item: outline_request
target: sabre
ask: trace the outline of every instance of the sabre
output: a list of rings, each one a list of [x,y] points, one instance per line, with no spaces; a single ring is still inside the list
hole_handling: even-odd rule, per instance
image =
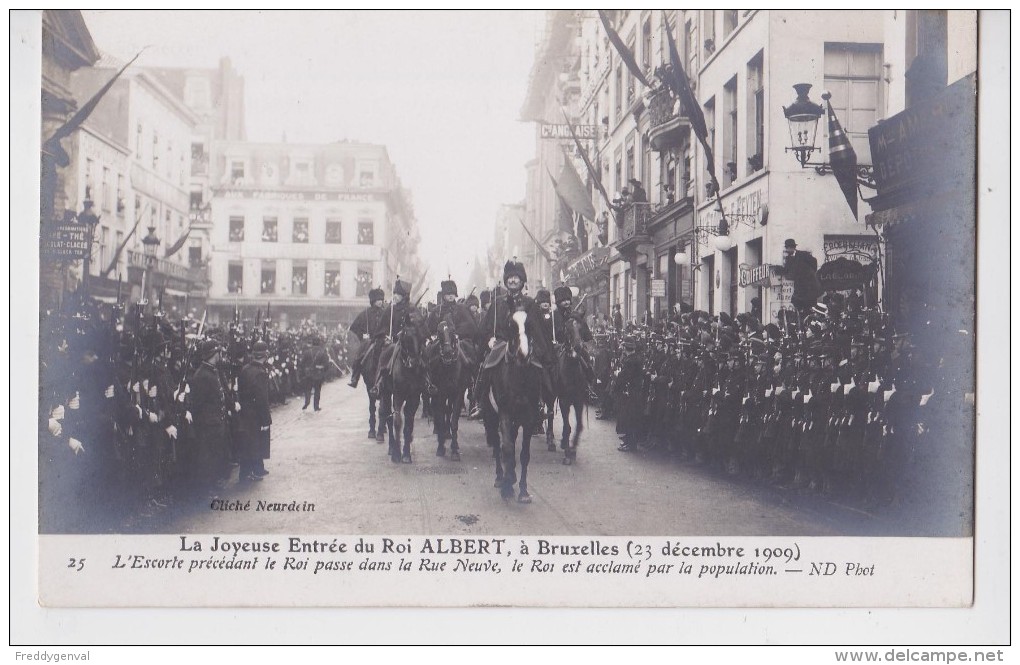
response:
[[[198,336],[200,339],[203,333],[207,315],[207,308],[203,313],[203,314],[198,331]]]

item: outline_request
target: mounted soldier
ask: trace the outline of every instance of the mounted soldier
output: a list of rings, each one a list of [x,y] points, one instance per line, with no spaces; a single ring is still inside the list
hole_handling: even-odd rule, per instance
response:
[[[353,388],[357,387],[364,362],[371,354],[377,360],[382,348],[381,340],[372,337],[378,330],[382,330],[379,324],[384,315],[385,293],[380,287],[369,291],[370,307],[361,312],[351,325],[349,330],[359,341],[359,345],[354,355],[354,360],[352,364],[352,375],[348,385]]]
[[[441,282],[440,302],[437,308],[428,315],[427,322],[428,333],[432,338],[437,335],[440,322],[445,320],[452,325],[459,340],[473,343],[478,331],[478,324],[465,304],[457,302],[457,284],[451,280]],[[427,356],[432,357],[437,351],[437,344],[431,342],[426,349]]]
[[[553,337],[559,345],[569,339],[568,327],[573,319],[578,322],[580,335],[586,352],[578,355],[589,387],[595,384],[594,373],[590,359],[594,342],[594,338],[585,319],[585,313],[583,309],[575,310],[573,306],[573,293],[571,287],[561,286],[555,289],[554,294],[556,309],[552,311]]]
[[[380,357],[372,385],[372,391],[378,395],[381,380],[389,373],[390,365],[393,359],[394,341],[395,337],[405,326],[413,324],[412,311],[418,316],[415,309],[409,301],[411,288],[409,283],[398,279],[395,283],[393,290],[393,297],[390,307],[382,309],[382,314],[373,333],[373,340],[378,340],[385,344]]]

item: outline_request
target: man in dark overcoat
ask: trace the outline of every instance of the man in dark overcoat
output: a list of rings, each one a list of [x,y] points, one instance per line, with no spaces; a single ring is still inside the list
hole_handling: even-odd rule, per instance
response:
[[[220,344],[215,340],[210,339],[201,343],[197,352],[200,363],[188,384],[190,391],[188,395],[193,424],[192,468],[188,474],[198,487],[206,489],[225,479],[230,470],[229,459],[229,443],[226,414],[226,397],[217,367],[220,354]]]
[[[270,427],[272,422],[269,400],[269,374],[266,368],[266,362],[268,358],[268,346],[263,342],[258,342],[253,345],[251,360],[242,370],[238,379],[238,394],[241,407],[239,414],[239,429],[241,440],[239,481],[260,481],[268,473],[264,465],[264,460],[270,457]]]

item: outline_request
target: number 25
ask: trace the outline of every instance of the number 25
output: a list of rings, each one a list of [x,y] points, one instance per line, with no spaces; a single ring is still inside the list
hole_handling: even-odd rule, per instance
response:
[[[67,568],[74,569],[79,572],[83,570],[86,561],[83,557],[82,559],[70,558]]]

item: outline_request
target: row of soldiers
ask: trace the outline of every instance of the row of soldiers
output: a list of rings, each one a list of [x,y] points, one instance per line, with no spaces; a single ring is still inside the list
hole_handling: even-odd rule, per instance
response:
[[[683,458],[782,486],[812,490],[866,505],[889,504],[910,494],[915,498],[939,493],[965,497],[969,491],[974,420],[973,355],[973,341],[967,331],[920,330],[910,334],[898,333],[886,313],[864,306],[859,296],[835,293],[809,309],[783,311],[777,323],[764,325],[751,314],[713,316],[687,308],[656,328],[632,327],[622,334],[601,330],[596,342],[606,361],[595,363],[599,370],[600,417],[615,417],[621,452],[646,447],[667,449]]]
[[[212,327],[190,316],[173,322],[162,311],[146,312],[139,306],[127,311],[90,301],[80,301],[67,310],[49,314],[40,327],[40,527],[47,532],[101,531],[124,526],[124,519],[159,513],[172,502],[190,498],[207,499],[225,485],[237,465],[239,481],[256,481],[268,474],[270,406],[301,394],[318,408],[318,389],[324,379],[342,374],[346,361],[346,338],[340,334],[327,339],[323,332],[308,324],[290,331],[274,331],[266,320],[255,326],[237,319],[224,326]]]

